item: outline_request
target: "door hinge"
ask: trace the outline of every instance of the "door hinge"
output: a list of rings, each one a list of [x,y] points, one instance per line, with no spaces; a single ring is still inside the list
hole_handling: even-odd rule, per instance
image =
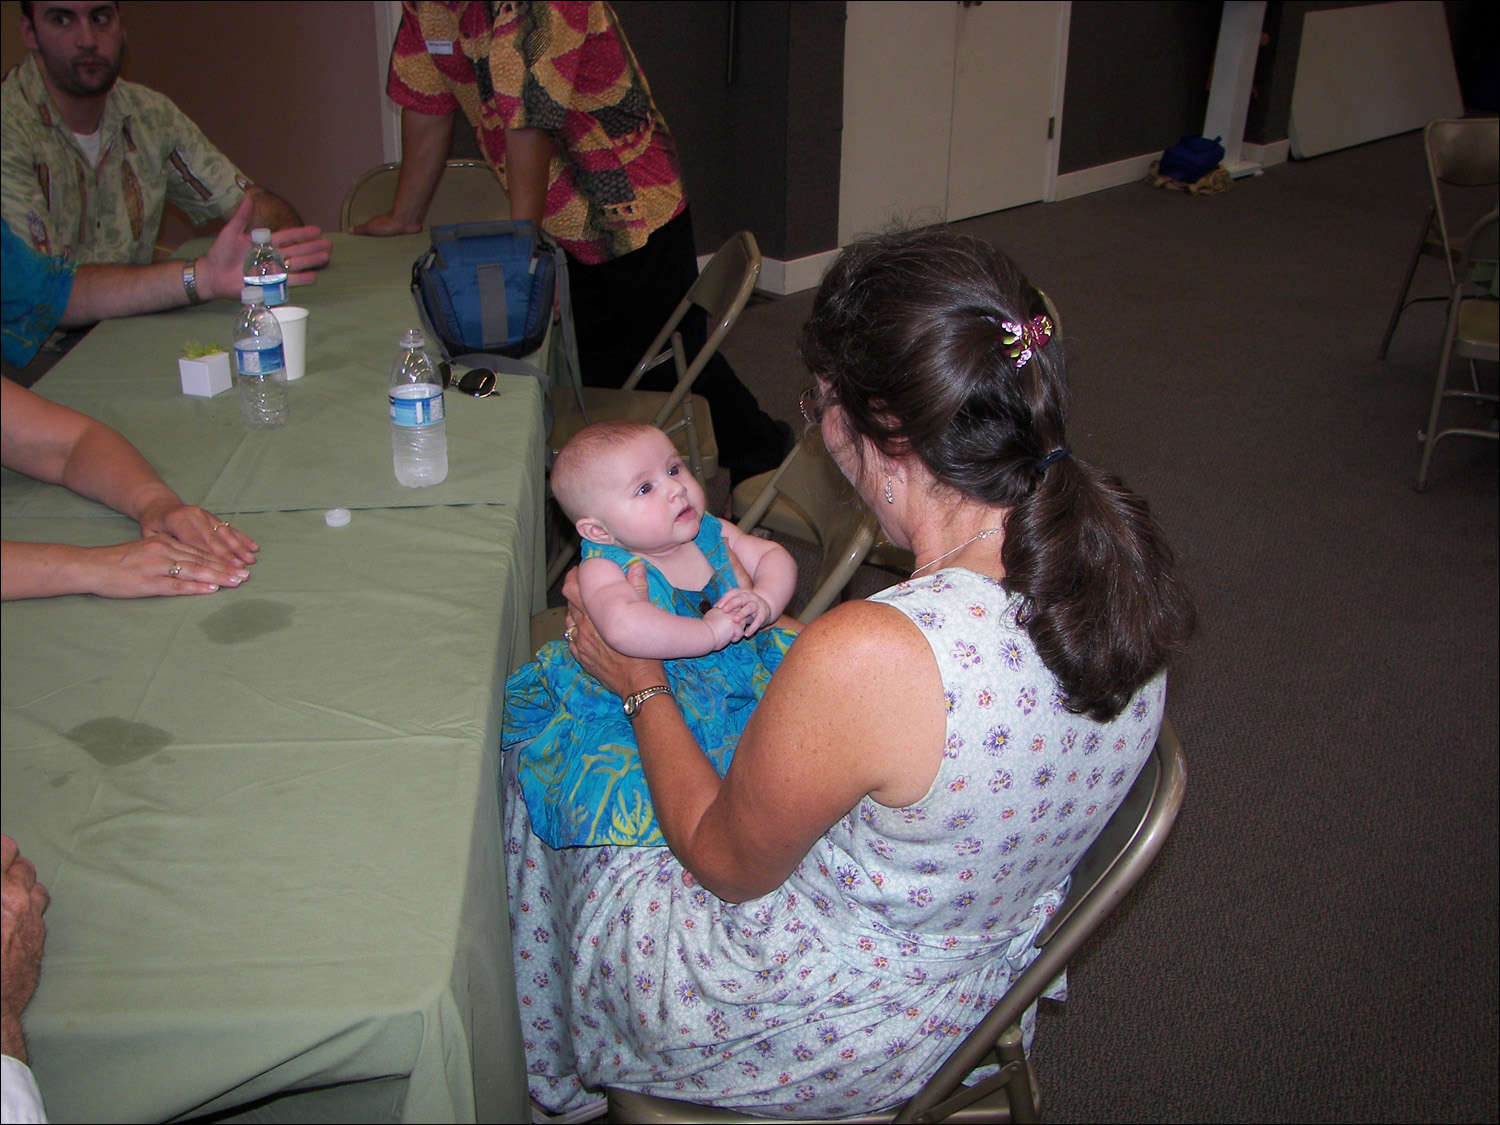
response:
[[[1052,140],[1055,136],[1055,130],[1056,118],[1054,116],[1049,118],[1047,130],[1047,139]]]

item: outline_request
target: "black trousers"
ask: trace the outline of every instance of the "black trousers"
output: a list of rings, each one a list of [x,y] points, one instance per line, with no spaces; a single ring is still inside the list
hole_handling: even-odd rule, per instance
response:
[[[587,266],[569,257],[569,274],[583,383],[590,386],[615,387],[622,385],[699,273],[689,211],[685,211],[655,232],[644,247],[607,263]],[[714,355],[694,384],[694,392],[708,401],[721,462],[735,480],[776,467],[785,451],[782,433],[721,354]],[[698,353],[706,338],[706,315],[695,306],[684,319],[680,330],[689,361]],[[675,368],[669,362],[646,374],[641,389],[668,390],[675,382]]]

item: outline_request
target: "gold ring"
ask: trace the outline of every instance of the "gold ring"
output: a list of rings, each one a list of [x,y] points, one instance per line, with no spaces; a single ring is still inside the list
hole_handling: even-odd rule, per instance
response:
[[[221,529],[229,526],[228,521],[220,521],[215,524],[210,533],[216,533]]]
[[[564,633],[564,638],[567,643],[571,645],[576,637],[577,630],[577,626],[569,626]]]
[[[169,568],[168,575],[173,578],[177,578],[180,574],[182,570],[182,566],[179,564],[175,564]]]

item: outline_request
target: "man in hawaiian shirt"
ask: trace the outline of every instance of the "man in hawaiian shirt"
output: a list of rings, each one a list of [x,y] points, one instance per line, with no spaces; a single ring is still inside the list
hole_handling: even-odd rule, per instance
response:
[[[458,111],[472,124],[480,147],[509,195],[511,218],[537,223],[567,252],[583,383],[594,386],[620,386],[697,276],[696,253],[676,145],[610,5],[600,2],[406,2],[393,53],[387,92],[402,108],[403,161],[392,209],[357,228],[355,233],[381,236],[419,232],[443,170]],[[790,427],[767,416],[721,354],[713,356],[692,388],[708,402],[721,458],[733,481],[776,467],[791,445]],[[695,355],[706,334],[701,309],[682,322],[688,356]],[[671,365],[662,365],[643,379],[642,389],[665,389],[675,378]]]
[[[0,196],[5,221],[40,253],[83,263],[151,263],[165,203],[171,200],[198,225],[233,214],[247,191],[255,201],[252,225],[277,229],[302,225],[296,210],[271,192],[250,185],[239,171],[167,97],[118,77],[126,41],[119,10],[114,0],[22,0],[21,36],[31,54],[6,77],[0,91],[0,119],[3,123]]]

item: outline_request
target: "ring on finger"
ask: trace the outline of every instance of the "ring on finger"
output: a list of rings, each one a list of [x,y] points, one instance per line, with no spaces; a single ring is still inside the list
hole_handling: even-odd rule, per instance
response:
[[[170,567],[168,573],[169,577],[176,578],[180,575],[183,567],[179,564],[175,564]]]
[[[577,626],[569,626],[564,633],[564,638],[567,643],[571,645],[573,642],[577,634]]]

